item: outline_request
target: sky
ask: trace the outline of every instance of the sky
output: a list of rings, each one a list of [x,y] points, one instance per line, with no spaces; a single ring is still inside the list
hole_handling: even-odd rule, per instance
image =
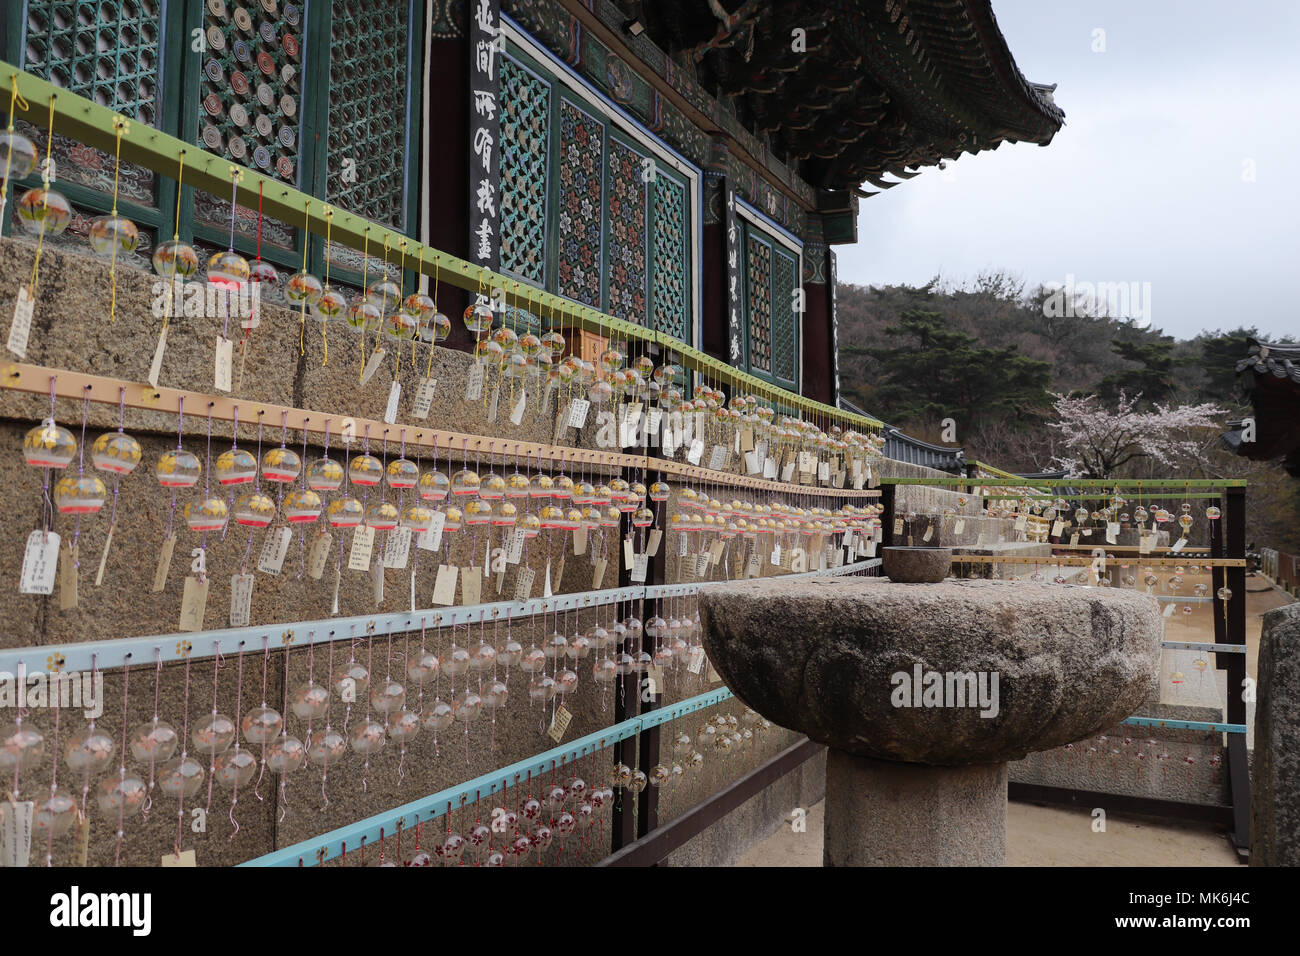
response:
[[[1300,337],[1300,176],[1300,2],[1290,0],[993,0],[994,14],[1022,73],[1032,82],[1059,84],[1055,96],[1067,122],[1047,147],[1021,143],[962,157],[943,171],[930,167],[911,180],[860,203],[858,244],[837,246],[839,280],[860,284],[922,284],[937,273],[958,284],[990,269],[1007,270],[1032,288],[1041,283],[1135,283],[1134,312],[1168,334],[1187,339],[1204,330],[1257,326],[1271,337]]]

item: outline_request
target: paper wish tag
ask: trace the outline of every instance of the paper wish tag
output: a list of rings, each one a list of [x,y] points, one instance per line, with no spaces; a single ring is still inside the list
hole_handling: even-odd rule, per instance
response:
[[[25,359],[28,345],[35,303],[29,291],[25,285],[21,285],[18,290],[13,318],[8,339],[8,349],[20,359]]]
[[[392,424],[396,422],[397,412],[401,394],[401,384],[395,380],[391,384],[388,398],[383,417],[385,423]]]
[[[468,375],[464,399],[468,402],[477,401],[482,398],[485,379],[485,366],[477,361],[471,365]]]
[[[558,743],[562,738],[570,723],[572,718],[571,714],[564,705],[560,705],[556,710],[554,717],[548,731],[549,736]]]
[[[386,350],[379,348],[372,353],[362,371],[360,378],[360,384],[365,385],[371,380],[382,365],[386,356]]]
[[[449,606],[455,604],[455,593],[459,568],[451,565],[440,565],[437,572],[431,603],[440,606]]]
[[[528,395],[526,390],[521,389],[512,409],[509,419],[512,424],[517,426],[521,424],[524,413],[526,408]]]
[[[518,571],[513,599],[517,602],[528,601],[532,595],[532,588],[535,577],[535,571],[527,566],[521,566]]]
[[[430,412],[437,384],[436,378],[423,378],[420,383],[415,393],[412,404],[412,416],[417,419],[426,419]]]
[[[231,579],[231,595],[229,625],[233,627],[240,627],[249,626],[251,619],[251,603],[254,586],[254,575],[246,573],[233,575]]]
[[[581,429],[585,424],[586,419],[590,406],[590,402],[585,399],[578,398],[573,400],[569,408],[566,420],[566,424],[570,427]]]
[[[461,576],[462,604],[469,606],[480,604],[482,595],[483,572],[481,568],[475,567],[468,567]]]
[[[320,580],[323,576],[332,546],[332,535],[326,531],[316,534],[309,551],[308,562],[308,574],[314,580]]]
[[[257,569],[262,572],[273,575],[277,575],[281,572],[292,537],[292,530],[288,527],[273,528],[268,534],[258,560]]]
[[[184,632],[202,631],[209,588],[209,579],[191,575],[186,577],[182,599],[181,616],[178,630]]]
[[[368,572],[374,545],[375,528],[367,526],[361,526],[354,530],[347,566],[349,570]]]
[[[399,570],[405,569],[408,562],[413,533],[412,529],[408,527],[400,527],[389,532],[386,537],[383,555],[383,567]]]
[[[48,595],[52,594],[56,577],[59,556],[60,536],[54,532],[45,532],[37,530],[28,535],[20,578],[19,593]]]
[[[215,351],[215,364],[214,385],[216,390],[224,392],[232,391],[233,365],[233,341],[223,336],[218,336]]]

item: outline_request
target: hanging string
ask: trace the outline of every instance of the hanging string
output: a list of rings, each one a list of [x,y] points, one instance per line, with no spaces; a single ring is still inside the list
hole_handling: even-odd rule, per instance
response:
[[[434,345],[437,335],[436,326],[430,330],[429,353],[426,371],[426,379],[432,377],[432,368],[434,356]],[[434,274],[434,288],[433,293],[434,311],[435,317],[438,313],[437,301],[440,275],[439,264],[439,256],[435,253]]]
[[[49,101],[47,148],[45,162],[42,173],[44,203],[42,215],[42,226],[39,234],[29,286],[31,299],[35,301],[37,294],[39,270],[39,265],[43,249],[43,241],[45,233],[45,223],[48,215],[50,178],[53,167],[51,158],[56,95],[52,94]]]
[[[15,108],[20,105],[25,112],[30,109],[30,105],[21,95],[18,88],[17,80],[18,74],[14,72],[11,76],[11,91],[7,129],[11,134],[15,129]],[[0,190],[0,198],[7,197],[13,152],[11,148],[6,153],[5,169]]]
[[[310,200],[306,200],[304,204],[303,253],[302,273],[307,273],[308,259],[310,248]],[[305,293],[300,304],[300,355],[305,354],[305,322],[307,306],[307,297]]]
[[[325,260],[325,271],[324,290],[323,294],[328,295],[330,288],[331,244],[333,210],[327,208],[324,214],[326,223]],[[328,364],[328,350],[327,331],[328,321],[323,315],[321,324],[323,348],[323,358],[322,367]]]
[[[126,119],[119,115],[114,117],[115,141],[115,161],[112,206],[111,216],[116,219],[118,212],[118,201],[120,170],[120,150],[122,137],[128,126]],[[115,321],[116,289],[116,264],[118,243],[114,240],[110,265],[110,325]],[[114,230],[118,227],[115,221]]]
[[[359,304],[364,304],[366,294],[368,278],[368,266],[369,260],[368,243],[371,227],[367,226],[364,231],[363,244],[363,277],[361,298]],[[360,313],[362,324],[359,329],[361,338],[361,368],[359,374],[359,383],[363,379],[366,362],[366,339],[365,316],[364,311]]]

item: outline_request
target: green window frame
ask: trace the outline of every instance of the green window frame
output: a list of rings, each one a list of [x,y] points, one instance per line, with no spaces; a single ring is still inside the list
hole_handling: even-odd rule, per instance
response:
[[[418,236],[418,169],[425,5],[417,0],[339,0],[333,4],[280,2],[268,14],[266,5],[155,0],[0,0],[5,16],[0,32],[0,48],[9,62],[231,161],[277,178],[273,147],[293,160],[292,175],[281,178],[302,191],[352,212],[373,217],[378,205],[386,224]],[[176,174],[156,174],[123,166],[124,181],[138,176],[144,185],[128,196],[119,190],[119,211],[153,236],[150,247],[171,237],[176,206]],[[56,125],[56,153],[82,158],[101,175],[64,177],[66,162],[56,164],[57,187],[81,213],[94,216],[111,208],[112,157],[73,143],[59,144]],[[205,196],[185,185],[180,204],[180,238],[220,249],[229,243],[229,196]],[[270,221],[263,222],[262,256],[289,273],[303,264],[303,231]],[[331,252],[331,278],[359,285],[363,273],[360,255],[336,243]],[[236,219],[235,247],[247,256],[257,252],[255,208]],[[357,161],[348,171],[328,168],[350,145],[337,133],[346,123]],[[397,174],[392,173],[392,120],[398,116],[404,125]],[[307,266],[319,274],[324,268],[324,241],[313,236]],[[253,142],[267,146],[272,161],[263,167],[254,160]],[[286,62],[268,62],[257,57],[259,43]],[[209,125],[220,132],[220,151],[208,147]],[[269,138],[256,129],[255,113],[275,130]],[[382,260],[381,250],[373,250],[369,270],[373,277]],[[383,163],[373,168],[378,138],[384,141]],[[348,110],[368,112],[365,124],[348,119]],[[402,196],[375,195],[375,189],[400,189]],[[22,189],[40,182],[35,174],[14,187]],[[134,264],[149,269],[147,249]],[[244,141],[237,154],[229,145],[236,137]],[[250,86],[236,88],[236,70]],[[0,224],[6,235],[12,230],[12,220]],[[44,150],[44,130],[35,139]]]
[[[793,250],[769,231],[758,226],[747,217],[738,215],[741,276],[743,362],[745,371],[782,388],[797,392],[800,378],[800,341],[802,326],[799,305],[803,297],[800,282],[800,253]]]
[[[690,342],[693,336],[693,226],[690,216],[700,186],[662,160],[645,143],[617,122],[613,108],[600,108],[565,84],[552,68],[509,40],[503,62],[502,103],[501,271],[523,282]],[[535,326],[539,320],[517,309],[516,320]],[[536,188],[540,176],[545,189]]]

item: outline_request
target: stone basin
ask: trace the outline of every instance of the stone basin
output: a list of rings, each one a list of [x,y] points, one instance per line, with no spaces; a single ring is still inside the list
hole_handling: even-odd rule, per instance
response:
[[[860,578],[737,581],[707,589],[700,596],[705,648],[714,667],[737,698],[778,725],[796,730],[828,746],[826,865],[924,864],[1001,864],[1005,855],[1006,762],[1089,737],[1134,713],[1157,687],[1163,624],[1157,600],[1132,591],[1019,582],[953,579],[927,585]]]

